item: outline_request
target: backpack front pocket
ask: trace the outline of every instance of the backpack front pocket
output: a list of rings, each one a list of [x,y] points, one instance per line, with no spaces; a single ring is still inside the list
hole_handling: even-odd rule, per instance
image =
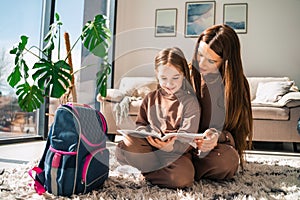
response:
[[[76,158],[77,152],[68,152],[57,150],[53,148],[50,146],[49,150],[46,155],[45,162],[45,181],[44,185],[47,191],[48,191],[56,195],[58,195],[69,196],[73,194],[75,185],[75,180],[77,179],[71,178],[70,180],[70,177],[75,177],[76,171],[75,173],[74,163],[76,163]]]
[[[106,149],[102,148],[95,151],[88,155],[85,160],[82,172],[82,177],[81,182],[85,189],[84,193],[88,192],[103,185],[104,181],[108,178],[109,170],[109,153],[108,149]]]

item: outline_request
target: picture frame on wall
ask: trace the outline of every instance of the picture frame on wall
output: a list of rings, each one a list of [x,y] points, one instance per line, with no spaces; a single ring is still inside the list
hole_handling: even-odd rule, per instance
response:
[[[236,32],[237,33],[247,33],[247,28],[248,24],[247,20],[248,16],[248,4],[246,3],[237,3],[235,4],[224,4],[223,7],[223,23],[228,25],[233,28]]]
[[[177,9],[175,8],[169,8],[167,9],[156,9],[155,20],[155,37],[174,37],[176,36],[177,28]]]
[[[197,2],[186,2],[185,13],[185,37],[197,37],[207,28],[215,24],[215,1],[201,1]]]

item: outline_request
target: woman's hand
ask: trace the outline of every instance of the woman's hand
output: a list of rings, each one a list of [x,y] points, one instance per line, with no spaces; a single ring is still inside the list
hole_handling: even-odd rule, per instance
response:
[[[153,146],[159,149],[167,152],[171,152],[172,151],[174,147],[173,146],[176,139],[176,137],[172,137],[165,141],[161,141],[160,139],[151,137],[152,136],[149,136],[146,138],[149,143]]]
[[[197,144],[198,150],[200,150],[202,152],[206,152],[210,151],[216,147],[217,145],[219,135],[217,130],[213,128],[209,128],[211,129],[207,129],[204,133],[204,139],[195,139],[195,143]]]

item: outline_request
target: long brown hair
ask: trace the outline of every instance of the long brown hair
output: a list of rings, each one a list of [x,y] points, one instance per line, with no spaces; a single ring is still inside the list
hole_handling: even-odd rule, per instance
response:
[[[223,59],[223,61],[219,70],[222,77],[225,90],[225,122],[223,128],[224,131],[228,131],[232,134],[235,141],[236,148],[240,156],[241,166],[243,167],[244,157],[243,159],[244,150],[251,146],[252,138],[252,125],[253,123],[251,105],[249,84],[244,74],[241,58],[239,38],[234,30],[228,26],[223,24],[221,25],[216,25],[209,28],[202,32],[198,38],[195,48],[192,63],[192,72],[193,82],[198,100],[201,101],[201,78],[198,60],[197,59],[198,50],[200,41],[204,42],[217,54]],[[249,147],[247,141],[247,137],[249,141]]]

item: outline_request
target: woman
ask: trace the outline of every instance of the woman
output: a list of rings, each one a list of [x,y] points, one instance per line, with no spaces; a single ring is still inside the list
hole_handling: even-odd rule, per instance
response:
[[[140,107],[136,122],[136,130],[143,131],[161,133],[166,135],[173,132],[197,133],[200,117],[200,112],[199,103],[194,93],[190,83],[189,67],[183,53],[179,48],[174,47],[164,49],[158,53],[155,59],[155,70],[159,85],[158,89],[146,95]],[[139,169],[148,181],[155,185],[171,188],[180,188],[189,187],[193,184],[194,178],[194,167],[192,161],[192,147],[189,143],[193,142],[192,140],[187,142],[182,142],[173,137],[166,141],[161,140],[153,137],[141,138],[130,136],[126,136],[118,145],[116,152],[117,160],[122,164],[126,164],[131,165]]]
[[[191,69],[191,77],[201,108],[201,118],[199,126],[199,132],[204,132],[208,139],[203,140],[197,140],[198,154],[193,157],[193,162],[195,169],[195,181],[202,178],[219,179],[230,179],[237,171],[239,163],[243,169],[243,156],[244,150],[248,148],[247,138],[251,146],[252,134],[252,115],[249,86],[246,78],[243,72],[240,49],[240,45],[238,37],[235,31],[227,25],[215,25],[202,32],[197,41],[194,52]]]

